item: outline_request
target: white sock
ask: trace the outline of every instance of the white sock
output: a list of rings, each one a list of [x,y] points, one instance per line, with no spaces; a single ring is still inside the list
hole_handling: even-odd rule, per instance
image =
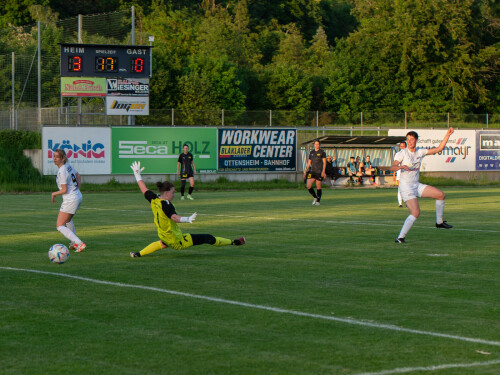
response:
[[[402,203],[402,198],[399,188],[398,189],[398,195],[397,193],[398,201],[399,205],[401,206],[403,202]]]
[[[436,206],[436,223],[439,224],[443,223],[443,218],[444,210],[445,200],[436,200],[435,204]]]
[[[411,228],[414,223],[417,219],[413,215],[409,215],[405,221],[398,238],[405,238],[406,235]]]
[[[72,220],[70,220],[67,224],[66,222],[66,227],[70,229],[72,232],[76,234],[76,229]]]
[[[72,242],[79,244],[83,243],[82,242],[70,229],[65,226],[60,226],[56,228],[58,229],[57,230],[65,237]]]

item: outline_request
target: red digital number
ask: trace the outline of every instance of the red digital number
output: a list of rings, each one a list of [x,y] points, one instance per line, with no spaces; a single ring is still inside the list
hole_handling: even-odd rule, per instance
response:
[[[131,68],[132,72],[139,73],[143,72],[144,70],[144,59],[142,58],[133,58],[132,61],[132,66]]]

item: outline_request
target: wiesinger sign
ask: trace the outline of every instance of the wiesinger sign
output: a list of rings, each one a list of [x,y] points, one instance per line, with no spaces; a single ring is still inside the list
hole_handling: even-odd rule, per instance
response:
[[[173,128],[147,127],[134,128],[128,127],[113,127],[111,131],[112,145],[112,174],[131,174],[130,164],[134,161],[140,161],[145,168],[143,173],[160,174],[176,173],[178,157],[183,151],[183,145],[187,144],[194,158],[193,160],[198,173],[215,173],[217,169],[217,128],[189,128],[177,127]]]

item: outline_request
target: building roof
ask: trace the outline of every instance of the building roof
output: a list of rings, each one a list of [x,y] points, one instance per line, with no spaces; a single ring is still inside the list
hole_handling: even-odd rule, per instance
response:
[[[401,142],[406,140],[406,136],[352,136],[341,135],[337,136],[321,136],[308,141],[301,144],[304,145],[313,144],[316,139],[320,141],[322,146],[341,146],[339,147],[354,146],[359,147],[363,146],[367,147],[386,146],[384,147],[394,146]]]

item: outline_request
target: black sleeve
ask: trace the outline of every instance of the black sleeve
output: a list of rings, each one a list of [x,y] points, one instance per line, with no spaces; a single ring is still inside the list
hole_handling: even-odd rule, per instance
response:
[[[172,203],[167,202],[169,201],[163,200],[162,203],[162,208],[166,216],[170,219],[173,214],[176,214],[175,208]]]
[[[150,202],[151,202],[151,200],[158,198],[158,196],[150,190],[147,190],[144,194],[145,198]]]

